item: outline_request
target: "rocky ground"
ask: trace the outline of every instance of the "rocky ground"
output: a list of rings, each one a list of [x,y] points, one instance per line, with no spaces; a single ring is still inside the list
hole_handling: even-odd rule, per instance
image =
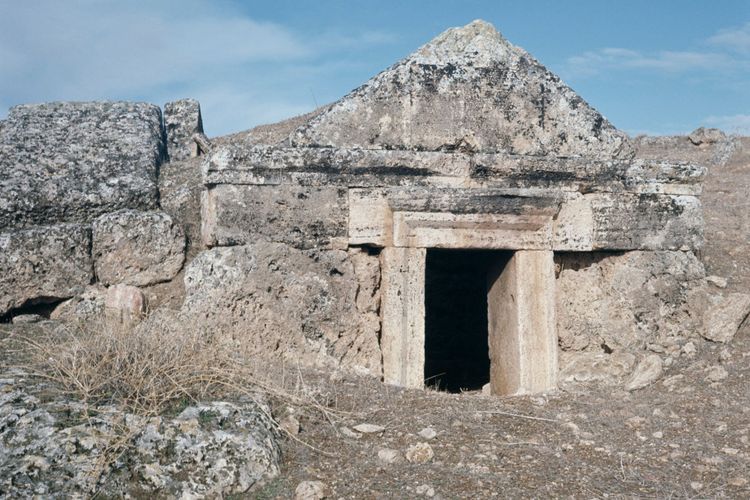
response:
[[[301,424],[298,438],[309,446],[287,438],[282,444],[283,457],[282,474],[254,493],[255,498],[291,498],[300,482],[317,481],[329,498],[502,498],[535,497],[618,498],[747,498],[750,494],[750,329],[746,328],[728,345],[701,342],[696,353],[687,352],[652,385],[629,393],[619,388],[576,385],[545,396],[500,399],[475,393],[459,394],[406,390],[384,386],[368,378],[315,379],[313,375],[305,383],[320,388],[321,396],[344,415],[342,422],[334,424],[304,414],[293,417]],[[280,419],[294,427],[294,420],[285,417],[283,408],[277,410]],[[356,427],[361,424],[371,424],[371,429]]]
[[[276,446],[267,422],[260,428],[247,428],[248,401],[194,405],[172,416],[150,421],[146,432],[135,417],[98,410],[93,419],[82,413],[78,403],[63,398],[51,385],[32,379],[10,366],[7,350],[0,377],[0,439],[5,447],[0,497],[58,494],[75,482],[109,495],[125,492],[140,497],[176,497],[181,493],[200,494],[223,491],[233,498],[480,498],[505,497],[668,498],[747,498],[750,493],[750,328],[746,325],[729,345],[702,341],[682,353],[653,384],[630,393],[621,387],[588,385],[576,382],[545,396],[498,398],[476,392],[459,394],[401,389],[383,385],[373,378],[308,371],[286,366],[274,378],[290,392],[311,394],[322,408],[296,406],[276,399],[272,413],[285,432],[280,441],[282,461],[276,469]],[[116,427],[122,418],[121,429],[130,429],[133,446],[110,468],[110,478],[92,485],[88,474],[102,456],[102,439]],[[232,464],[249,457],[254,465],[244,477]],[[3,338],[20,328],[34,327],[3,325]],[[238,408],[230,419],[220,413],[227,408]],[[258,481],[263,475],[262,467],[268,467],[270,479]],[[245,446],[242,439],[266,444]],[[178,470],[187,469],[190,480]]]

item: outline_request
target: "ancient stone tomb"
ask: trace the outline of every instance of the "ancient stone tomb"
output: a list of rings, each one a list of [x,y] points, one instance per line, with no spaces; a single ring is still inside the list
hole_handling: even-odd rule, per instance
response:
[[[750,297],[718,298],[705,289],[705,270],[693,251],[702,244],[702,214],[699,196],[705,168],[688,163],[636,157],[630,140],[525,51],[509,43],[490,25],[480,21],[447,31],[335,103],[295,119],[208,141],[203,134],[198,101],[184,100],[159,107],[135,103],[58,103],[16,106],[0,125],[0,322],[38,311],[53,319],[85,321],[112,303],[130,304],[128,312],[140,321],[142,310],[164,308],[185,326],[223,335],[249,357],[258,354],[291,362],[365,372],[392,384],[453,390],[478,389],[488,383],[493,394],[535,393],[556,387],[559,380],[628,375],[644,349],[675,353],[690,335],[714,339],[732,335],[750,304]],[[710,309],[737,312],[732,331],[708,332],[702,313]],[[604,363],[607,373],[594,373]]]
[[[451,390],[476,389],[488,382],[496,395],[542,392],[557,386],[560,339],[587,337],[577,350],[604,341],[586,336],[593,326],[558,308],[570,301],[566,270],[586,252],[595,261],[636,251],[642,262],[692,261],[703,236],[699,195],[703,167],[635,158],[629,139],[530,55],[507,41],[491,26],[480,21],[448,31],[333,104],[297,120],[217,142],[203,164],[202,238],[207,250],[195,259],[186,272],[186,312],[246,337],[257,349],[311,362],[362,369],[394,384],[418,388],[430,383]],[[638,343],[615,340],[612,347],[627,349]],[[593,297],[591,308],[599,308],[599,298]]]

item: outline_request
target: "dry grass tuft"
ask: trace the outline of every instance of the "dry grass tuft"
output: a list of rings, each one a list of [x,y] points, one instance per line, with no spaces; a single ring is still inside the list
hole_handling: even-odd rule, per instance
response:
[[[236,343],[204,329],[182,323],[175,314],[154,314],[134,329],[103,319],[74,326],[61,325],[43,336],[18,338],[31,359],[25,369],[48,380],[88,405],[114,404],[126,411],[147,416],[164,414],[190,403],[212,399],[248,397],[254,400],[262,399],[316,413],[332,424],[341,414],[326,401],[319,401],[316,393],[298,380],[293,388],[286,388],[283,381],[264,368],[267,364],[243,351]]]

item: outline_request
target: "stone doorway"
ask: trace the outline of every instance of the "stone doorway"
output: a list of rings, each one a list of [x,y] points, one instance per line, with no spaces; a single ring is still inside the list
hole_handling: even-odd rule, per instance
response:
[[[475,276],[473,297],[478,298],[481,282],[477,277],[483,268],[486,278],[486,307],[481,309],[482,300],[470,307],[479,314],[471,322],[484,321],[486,311],[486,330],[480,329],[471,336],[477,353],[468,356],[481,372],[486,362],[476,363],[481,357],[482,342],[478,340],[483,331],[488,348],[490,385],[493,394],[504,395],[537,393],[552,389],[556,386],[557,370],[557,340],[555,314],[555,280],[553,252],[545,250],[487,251],[472,254],[467,250],[435,250],[423,248],[385,247],[381,253],[382,278],[381,293],[383,376],[385,382],[410,387],[424,388],[426,373],[441,373],[440,363],[447,361],[434,352],[433,339],[426,343],[427,326],[440,318],[426,317],[426,288],[430,286],[426,272],[439,276],[434,270],[443,267],[442,275],[453,265],[465,268],[466,276]],[[461,374],[456,381],[445,382],[445,387],[461,388]],[[469,264],[467,256],[484,265]],[[427,252],[431,255],[430,262],[438,262],[438,266],[428,263]]]
[[[451,392],[480,389],[490,381],[490,364],[488,334],[488,296],[490,273],[503,268],[512,256],[512,252],[497,250],[474,250],[428,249],[426,253],[425,282],[425,366],[424,378],[426,386]]]

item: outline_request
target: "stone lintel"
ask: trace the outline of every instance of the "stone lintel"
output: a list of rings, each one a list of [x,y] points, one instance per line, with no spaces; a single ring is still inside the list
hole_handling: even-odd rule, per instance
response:
[[[552,220],[550,216],[539,215],[491,214],[457,214],[441,212],[399,212],[393,213],[393,244],[398,247],[422,247],[467,249],[471,248],[482,249],[544,249],[551,247],[552,235]]]
[[[556,198],[550,194],[531,195],[529,189],[521,195],[511,190],[420,190],[413,188],[393,188],[385,190],[350,190],[349,201],[350,212],[348,234],[350,245],[361,245],[409,247],[468,248],[569,251],[691,249],[699,248],[702,237],[702,218],[699,199],[695,197],[660,194],[607,193],[569,194]]]

